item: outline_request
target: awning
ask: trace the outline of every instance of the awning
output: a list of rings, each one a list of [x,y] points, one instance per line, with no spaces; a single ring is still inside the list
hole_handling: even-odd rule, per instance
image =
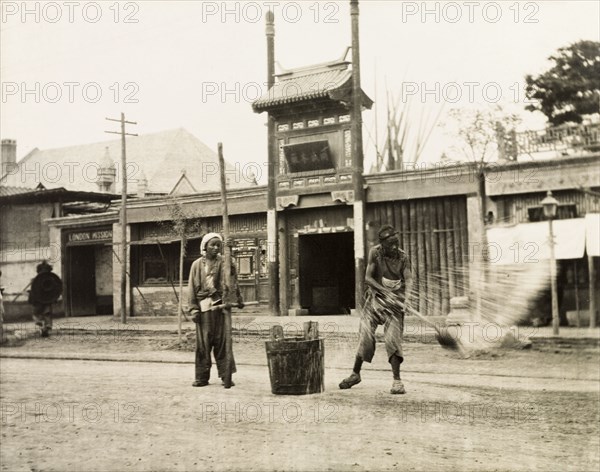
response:
[[[153,239],[147,238],[149,239],[135,240],[130,242],[131,245],[155,245],[159,243],[161,244],[165,244],[180,243],[181,239],[179,238],[173,238],[165,239],[157,238]],[[187,241],[195,240],[203,238],[202,236],[188,236]]]
[[[550,259],[549,233],[549,225],[547,221],[531,223],[524,223],[509,227],[494,227],[487,230],[489,257],[490,263],[501,265],[521,263],[534,263],[540,260]],[[600,214],[591,214],[583,218],[556,220],[552,223],[555,242],[555,259],[578,259],[583,257],[586,250],[589,255],[600,255],[600,232],[599,228],[600,220]]]

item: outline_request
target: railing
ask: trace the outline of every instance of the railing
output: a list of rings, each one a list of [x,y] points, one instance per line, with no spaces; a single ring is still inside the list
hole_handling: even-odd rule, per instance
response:
[[[561,152],[571,150],[577,150],[582,151],[586,150],[591,152],[600,150],[600,122],[584,124],[564,125],[547,128],[543,130],[516,133],[516,140],[519,154],[529,154],[552,151]]]

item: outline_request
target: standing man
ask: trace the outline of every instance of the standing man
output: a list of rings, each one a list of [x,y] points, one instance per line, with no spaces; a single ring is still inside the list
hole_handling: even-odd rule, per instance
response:
[[[370,363],[375,352],[375,333],[378,325],[384,325],[384,339],[388,360],[391,364],[393,375],[393,383],[390,393],[395,394],[405,394],[405,389],[400,377],[400,365],[403,361],[402,341],[404,324],[405,305],[408,304],[411,295],[413,279],[412,268],[408,255],[399,247],[399,235],[391,225],[383,225],[378,232],[379,245],[374,246],[370,251],[366,270],[365,281],[367,288],[359,331],[359,345],[352,374],[339,384],[340,389],[348,389],[361,382],[360,372],[363,361]]]
[[[227,371],[227,364],[228,358],[224,318],[221,309],[212,309],[213,306],[223,304],[223,259],[221,255],[222,243],[222,237],[216,233],[209,233],[202,238],[201,245],[201,257],[192,264],[189,277],[188,300],[189,311],[196,325],[195,381],[191,384],[195,387],[202,387],[209,384],[211,365],[211,353],[213,349],[218,370],[218,374],[222,381]],[[243,308],[244,306],[237,282],[235,266],[231,264],[231,289],[237,296],[237,308]],[[231,373],[236,373],[236,368],[233,353],[229,352]]]

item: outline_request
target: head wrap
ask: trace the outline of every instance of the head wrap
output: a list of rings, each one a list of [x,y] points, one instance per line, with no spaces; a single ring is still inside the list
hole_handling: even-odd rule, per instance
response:
[[[382,242],[387,239],[393,235],[397,234],[396,230],[390,225],[385,225],[380,228],[378,235],[379,237],[379,241]]]
[[[206,246],[209,241],[214,238],[215,238],[219,239],[222,243],[223,239],[220,234],[216,233],[208,233],[202,238],[200,248],[201,253],[203,256],[206,252]]]

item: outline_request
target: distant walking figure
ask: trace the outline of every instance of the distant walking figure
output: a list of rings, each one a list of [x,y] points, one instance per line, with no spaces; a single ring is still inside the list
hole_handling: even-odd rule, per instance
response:
[[[36,266],[37,275],[32,281],[29,293],[29,303],[33,305],[33,318],[36,325],[40,327],[42,337],[48,337],[52,328],[52,304],[56,303],[62,292],[62,282],[60,278],[52,272],[53,267],[44,260]]]

